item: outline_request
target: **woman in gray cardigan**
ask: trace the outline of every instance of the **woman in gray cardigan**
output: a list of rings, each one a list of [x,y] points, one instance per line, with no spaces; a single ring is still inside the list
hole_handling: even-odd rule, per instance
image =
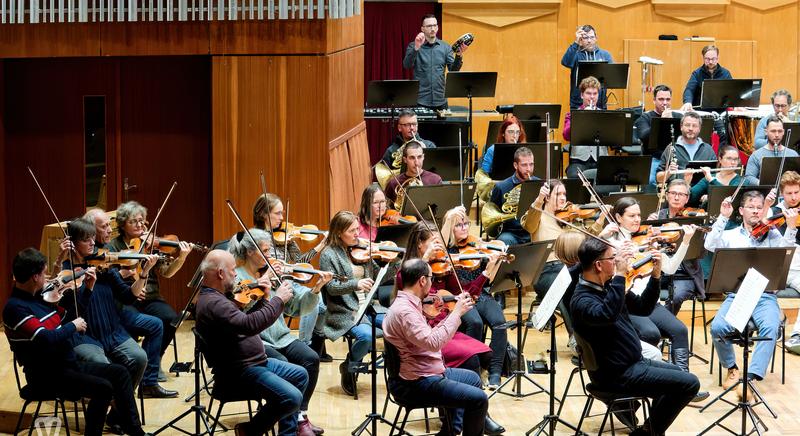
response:
[[[340,211],[331,219],[327,244],[320,255],[320,269],[347,277],[345,281],[333,280],[323,287],[323,295],[328,311],[321,317],[322,332],[327,338],[335,341],[349,332],[354,337],[354,341],[345,361],[340,365],[341,385],[343,391],[349,395],[353,395],[355,391],[355,377],[351,371],[371,349],[372,335],[368,317],[363,317],[358,325],[355,316],[359,308],[359,299],[356,291],[368,292],[372,287],[380,266],[372,260],[362,265],[353,264],[349,254],[349,248],[358,244],[359,222],[357,216],[349,211]],[[391,266],[384,277],[393,278],[396,267]],[[380,328],[384,314],[379,314],[376,318],[376,327]]]

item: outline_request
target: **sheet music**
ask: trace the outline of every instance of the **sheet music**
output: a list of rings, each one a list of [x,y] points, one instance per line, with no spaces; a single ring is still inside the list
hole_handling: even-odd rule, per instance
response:
[[[644,291],[646,289],[650,279],[649,275],[645,277],[636,278],[633,282],[632,288],[631,288],[630,292],[640,296]]]
[[[564,265],[550,287],[534,315],[535,329],[542,330],[553,314],[558,304],[563,297],[572,280],[571,276],[567,267]]]
[[[380,269],[372,287],[369,292],[363,304],[360,305],[355,317],[356,325],[360,324],[365,312],[367,308],[371,303],[374,299],[379,286],[382,282],[388,268],[388,264]]]
[[[747,323],[752,315],[752,313],[761,296],[769,283],[768,279],[753,268],[750,268],[738,289],[737,293],[724,318],[727,322],[739,331],[743,332]]]

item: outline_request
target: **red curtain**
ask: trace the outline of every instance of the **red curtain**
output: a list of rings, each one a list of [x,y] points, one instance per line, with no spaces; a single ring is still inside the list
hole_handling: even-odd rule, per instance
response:
[[[365,2],[364,14],[365,26],[364,96],[367,97],[367,86],[371,80],[412,79],[412,71],[403,69],[402,62],[406,47],[420,31],[422,17],[427,14],[434,13],[441,24],[441,8],[437,3],[421,2]],[[378,161],[391,141],[396,131],[394,127],[389,125],[389,121],[375,120],[367,120],[367,128],[370,158],[372,164]]]

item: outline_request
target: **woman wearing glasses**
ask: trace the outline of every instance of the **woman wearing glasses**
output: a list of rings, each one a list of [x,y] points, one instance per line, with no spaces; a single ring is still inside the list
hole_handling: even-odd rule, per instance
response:
[[[693,206],[704,207],[708,200],[708,196],[709,186],[737,186],[740,182],[741,178],[740,171],[731,169],[723,170],[712,174],[709,167],[700,167],[704,174],[704,178],[702,179],[691,188],[688,204]],[[724,145],[719,148],[717,168],[732,168],[739,167],[741,163],[738,149],[730,145]]]
[[[504,120],[499,129],[495,143],[508,144],[525,143],[527,139],[526,134],[522,125],[518,118],[513,115],[509,115]],[[494,144],[490,144],[486,150],[482,158],[481,169],[487,176],[491,173],[493,164]]]

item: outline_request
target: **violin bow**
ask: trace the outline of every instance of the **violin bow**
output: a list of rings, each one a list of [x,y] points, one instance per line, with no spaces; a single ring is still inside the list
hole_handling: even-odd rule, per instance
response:
[[[285,236],[284,253],[284,261],[288,263],[288,245],[290,240],[289,235],[289,230],[288,226],[290,221],[289,220],[290,200],[287,196],[286,205],[286,216],[284,220],[284,232]]]
[[[578,176],[581,181],[583,185],[588,191],[592,200],[600,205],[600,209],[602,214],[606,217],[607,221],[614,224],[619,225],[615,218],[613,217],[611,213],[606,210],[606,205],[594,189],[584,174],[582,170],[578,170]]]
[[[162,212],[164,209],[173,192],[177,185],[177,181],[174,181],[166,196],[163,201],[161,205],[158,209],[155,217],[150,227],[153,231],[148,234],[146,239],[144,240],[139,249],[139,253],[141,255],[148,238],[152,241],[151,244],[150,254],[152,254],[153,248],[154,248],[152,242],[156,241],[155,240],[155,231]]]
[[[674,150],[674,127],[671,123],[670,127],[671,131],[671,142],[668,149],[665,171],[664,176],[664,181],[658,186],[660,187],[657,207],[656,212],[661,211],[661,206],[665,197],[667,187],[668,183],[667,182],[670,176],[670,164],[673,158]]]
[[[546,135],[546,174],[545,178],[547,184],[549,182],[551,178],[550,143],[550,115],[549,111],[545,113]]]
[[[274,236],[273,227],[271,221],[270,211],[267,202],[267,192],[265,178],[263,171],[264,170],[260,170],[260,180],[265,207],[267,207],[267,222],[272,241],[273,248],[276,259],[278,254],[277,250],[276,243]],[[285,236],[288,237],[288,235]]]
[[[267,267],[273,272],[274,276],[274,280],[281,282],[281,276],[270,262],[266,255],[264,255],[257,242],[243,221],[230,199],[225,199],[226,203],[229,208],[233,214],[236,220],[243,230],[247,236],[248,236],[255,246],[257,251],[265,262]]]
[[[34,182],[57,223],[63,234],[66,239],[71,239],[61,222],[43,190],[39,182],[31,168],[28,166],[27,168]],[[70,268],[72,273],[72,279],[74,288],[73,296],[76,319],[79,315],[77,300],[77,293],[78,291],[73,254],[73,249],[69,249]]]
[[[779,194],[778,189],[781,177],[782,177],[783,170],[786,157],[786,151],[789,146],[784,146],[784,148],[779,168],[777,175],[774,189],[776,190],[776,196]],[[788,129],[786,135],[786,144],[790,144],[792,129]],[[777,146],[781,145],[779,143]]]
[[[555,215],[549,212],[542,208],[539,208],[534,206],[533,209],[537,210],[544,214],[565,225],[584,234],[585,235],[595,239],[613,248],[617,248],[613,244],[606,240],[597,236],[566,221],[559,218]]]

